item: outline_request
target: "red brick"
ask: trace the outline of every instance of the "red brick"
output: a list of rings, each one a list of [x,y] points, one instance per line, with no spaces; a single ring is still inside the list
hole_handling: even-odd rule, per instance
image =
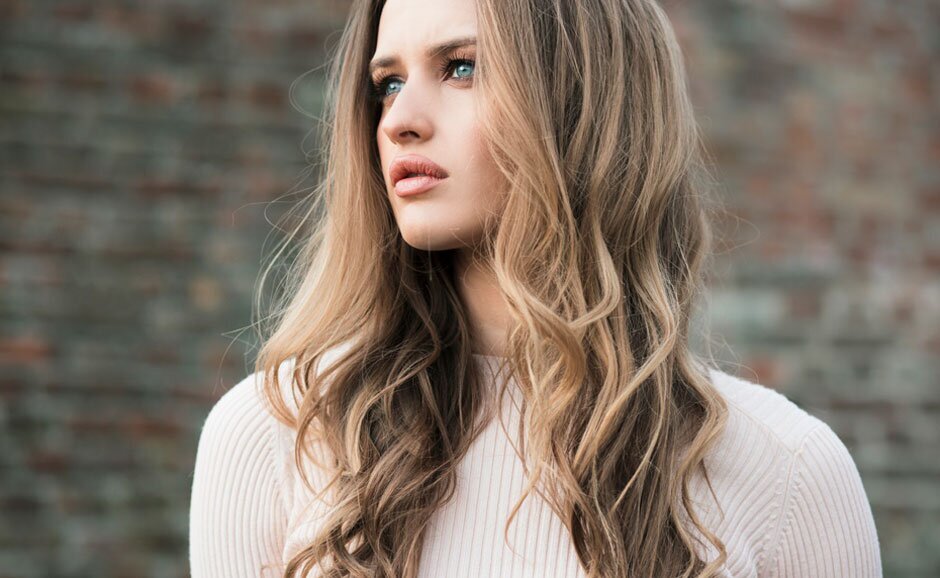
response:
[[[128,87],[133,97],[140,102],[150,104],[173,104],[177,99],[178,91],[172,78],[167,75],[159,73],[150,73],[143,75],[137,76],[131,79]]]
[[[47,339],[36,336],[0,336],[0,363],[7,364],[28,364],[47,360],[53,355],[55,348]]]

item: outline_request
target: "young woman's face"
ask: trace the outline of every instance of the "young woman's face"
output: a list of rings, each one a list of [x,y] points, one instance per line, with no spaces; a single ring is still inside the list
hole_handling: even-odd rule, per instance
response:
[[[403,239],[413,247],[426,250],[443,250],[475,245],[483,237],[485,220],[499,214],[505,182],[486,150],[479,133],[474,81],[476,24],[475,0],[387,0],[381,15],[373,64],[382,59],[385,65],[370,70],[381,111],[376,137],[388,197]],[[447,176],[439,180],[427,178],[405,178],[395,186],[392,165],[399,157],[425,157],[440,167]],[[418,194],[400,196],[398,190],[423,183],[435,183]],[[435,54],[429,53],[434,47],[463,39],[470,43]]]

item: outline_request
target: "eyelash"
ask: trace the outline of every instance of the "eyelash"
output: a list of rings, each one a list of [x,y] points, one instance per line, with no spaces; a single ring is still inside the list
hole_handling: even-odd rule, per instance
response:
[[[387,87],[388,81],[395,77],[393,74],[387,74],[378,78],[372,80],[370,84],[370,92],[369,96],[371,101],[380,103],[392,95],[383,93]],[[455,65],[467,63],[475,66],[475,60],[471,58],[454,57],[446,60],[438,69],[439,74],[449,73]],[[467,77],[463,78],[457,78],[454,80],[463,81],[469,81],[473,77]]]

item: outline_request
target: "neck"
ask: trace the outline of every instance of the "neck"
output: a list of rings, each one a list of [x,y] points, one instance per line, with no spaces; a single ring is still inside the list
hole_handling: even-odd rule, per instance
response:
[[[465,250],[457,250],[455,258],[455,276],[457,289],[471,327],[471,350],[474,354],[486,357],[502,357],[506,349],[507,337],[513,320],[508,312],[508,308],[496,281],[495,276],[490,268],[469,256]]]

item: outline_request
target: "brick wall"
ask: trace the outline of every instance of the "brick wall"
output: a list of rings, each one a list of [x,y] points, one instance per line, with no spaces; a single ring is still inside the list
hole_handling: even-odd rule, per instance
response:
[[[181,577],[189,574],[186,556],[189,495],[198,430],[212,402],[248,370],[250,299],[269,228],[264,218],[279,213],[287,203],[265,204],[291,191],[306,163],[301,144],[311,122],[288,102],[291,81],[297,106],[316,113],[321,103],[322,65],[329,34],[340,28],[346,13],[342,2],[165,0],[158,2],[106,0],[0,0],[0,304],[0,577]]]
[[[254,335],[247,327],[262,249],[273,242],[266,219],[286,208],[314,143],[304,139],[313,122],[288,101],[292,81],[296,105],[315,115],[321,103],[324,51],[342,25],[347,3],[336,1],[101,0],[0,0],[0,578],[114,576],[186,577],[187,512],[197,431],[213,401],[248,370]],[[936,244],[940,194],[937,101],[938,7],[923,0],[791,0],[784,2],[712,0],[667,3],[685,49],[696,108],[718,168],[728,219],[720,225],[725,237],[704,319],[723,342],[717,355],[735,372],[778,389],[831,424],[851,449],[873,502],[888,576],[925,576],[940,569],[940,461],[940,393],[937,376],[940,247]]]

